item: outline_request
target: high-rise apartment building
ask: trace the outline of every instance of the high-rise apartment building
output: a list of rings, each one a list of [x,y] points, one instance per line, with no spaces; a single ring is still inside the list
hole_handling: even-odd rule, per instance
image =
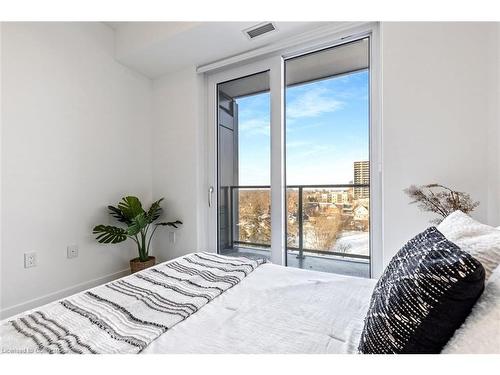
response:
[[[364,184],[369,185],[370,181],[370,168],[369,161],[355,161],[354,164],[354,184]],[[369,198],[369,190],[370,192],[369,186],[365,187],[358,187],[354,188],[354,198],[356,199]]]

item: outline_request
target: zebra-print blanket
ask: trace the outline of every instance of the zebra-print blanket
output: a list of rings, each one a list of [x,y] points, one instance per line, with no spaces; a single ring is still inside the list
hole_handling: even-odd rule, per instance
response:
[[[203,252],[190,254],[160,265],[45,306],[36,311],[8,321],[0,327],[0,336],[2,340],[2,352],[31,353],[139,353],[159,336],[178,323],[186,319],[216,297],[237,284],[265,261],[230,257]]]

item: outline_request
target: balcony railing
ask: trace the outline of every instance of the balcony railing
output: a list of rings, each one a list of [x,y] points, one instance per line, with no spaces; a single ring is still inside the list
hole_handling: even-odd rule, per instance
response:
[[[310,253],[358,259],[369,259],[369,255],[336,251],[332,250],[308,248],[305,244],[304,237],[304,220],[307,216],[305,212],[304,195],[304,191],[312,191],[309,195],[316,194],[341,193],[346,191],[346,189],[352,189],[353,195],[365,189],[370,189],[368,184],[333,184],[328,185],[287,185],[287,208],[288,206],[289,193],[297,192],[297,200],[295,213],[296,213],[297,233],[294,237],[297,241],[293,241],[296,245],[288,243],[287,250],[296,251],[299,258],[303,258],[305,253]],[[242,240],[239,232],[240,230],[238,223],[240,215],[240,199],[242,191],[257,192],[270,191],[270,185],[232,186],[221,188],[221,194],[225,195],[224,200],[227,204],[228,221],[227,226],[229,230],[228,235],[228,247],[239,246],[250,247],[264,249],[270,249],[270,241],[254,241]],[[270,232],[270,198],[269,196],[267,210],[260,207],[260,212],[265,219],[255,217],[255,221],[259,223],[263,220],[269,220],[268,229],[265,224],[263,227]],[[294,217],[294,213],[287,209],[287,227],[289,224],[290,217]],[[305,203],[311,205],[316,204],[318,205],[333,202],[313,202],[309,201]],[[343,204],[338,203],[336,204],[342,206]]]

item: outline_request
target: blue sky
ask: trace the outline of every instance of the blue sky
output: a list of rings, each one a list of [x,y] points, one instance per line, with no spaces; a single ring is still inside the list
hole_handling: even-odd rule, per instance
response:
[[[332,184],[349,183],[353,178],[353,161],[368,160],[369,148],[369,121],[368,70],[339,77],[287,88],[286,93],[286,176],[288,185],[303,184]],[[270,93],[265,93],[238,99],[239,123],[239,185],[270,185]]]

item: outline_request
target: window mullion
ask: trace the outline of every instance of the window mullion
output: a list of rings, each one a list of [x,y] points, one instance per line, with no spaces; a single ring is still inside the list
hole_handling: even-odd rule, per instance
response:
[[[285,265],[286,253],[286,243],[285,200],[286,196],[285,187],[285,138],[284,115],[284,64],[281,55],[273,58],[270,74],[271,110],[271,259],[274,264]]]

